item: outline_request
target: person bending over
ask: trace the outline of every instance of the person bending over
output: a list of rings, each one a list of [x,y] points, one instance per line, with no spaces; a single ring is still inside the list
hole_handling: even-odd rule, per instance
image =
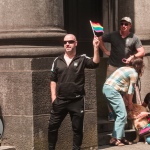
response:
[[[110,145],[117,146],[129,145],[132,144],[132,143],[125,139],[125,133],[124,128],[127,121],[127,116],[126,107],[123,99],[122,94],[125,94],[127,99],[128,99],[128,109],[131,110],[132,110],[132,101],[134,90],[134,86],[136,83],[139,75],[140,76],[141,76],[143,71],[143,65],[144,67],[143,60],[140,58],[133,58],[130,62],[128,66],[122,67],[121,67],[111,74],[104,84],[103,89],[103,93],[110,107],[113,112],[115,117],[114,128],[112,133],[112,137],[110,140]]]

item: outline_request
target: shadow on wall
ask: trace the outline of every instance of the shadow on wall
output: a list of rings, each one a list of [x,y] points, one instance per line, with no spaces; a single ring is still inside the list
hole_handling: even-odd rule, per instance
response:
[[[99,68],[96,69],[96,91],[97,95],[96,93],[97,99],[97,107],[98,119],[99,117],[102,118],[106,118],[108,113],[108,110],[106,100],[105,100],[103,95],[102,92],[103,85],[106,79],[106,75],[107,65],[108,58],[101,58],[101,61],[99,65]]]

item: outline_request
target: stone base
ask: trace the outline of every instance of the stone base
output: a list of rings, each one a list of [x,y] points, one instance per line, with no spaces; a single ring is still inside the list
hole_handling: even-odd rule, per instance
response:
[[[15,147],[9,146],[2,146],[1,145],[0,150],[16,150]]]

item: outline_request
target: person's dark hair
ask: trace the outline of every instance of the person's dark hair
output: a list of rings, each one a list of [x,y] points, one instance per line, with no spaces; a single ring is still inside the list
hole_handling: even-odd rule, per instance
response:
[[[144,63],[142,58],[134,58],[134,60],[133,58],[129,64],[129,66],[131,66],[135,69],[139,76],[142,76],[142,74],[144,70]]]

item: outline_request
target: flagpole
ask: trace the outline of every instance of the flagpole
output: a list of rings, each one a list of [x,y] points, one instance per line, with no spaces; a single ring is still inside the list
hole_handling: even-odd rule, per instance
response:
[[[95,33],[91,23],[91,19],[90,22],[90,24],[94,35],[95,37]]]

